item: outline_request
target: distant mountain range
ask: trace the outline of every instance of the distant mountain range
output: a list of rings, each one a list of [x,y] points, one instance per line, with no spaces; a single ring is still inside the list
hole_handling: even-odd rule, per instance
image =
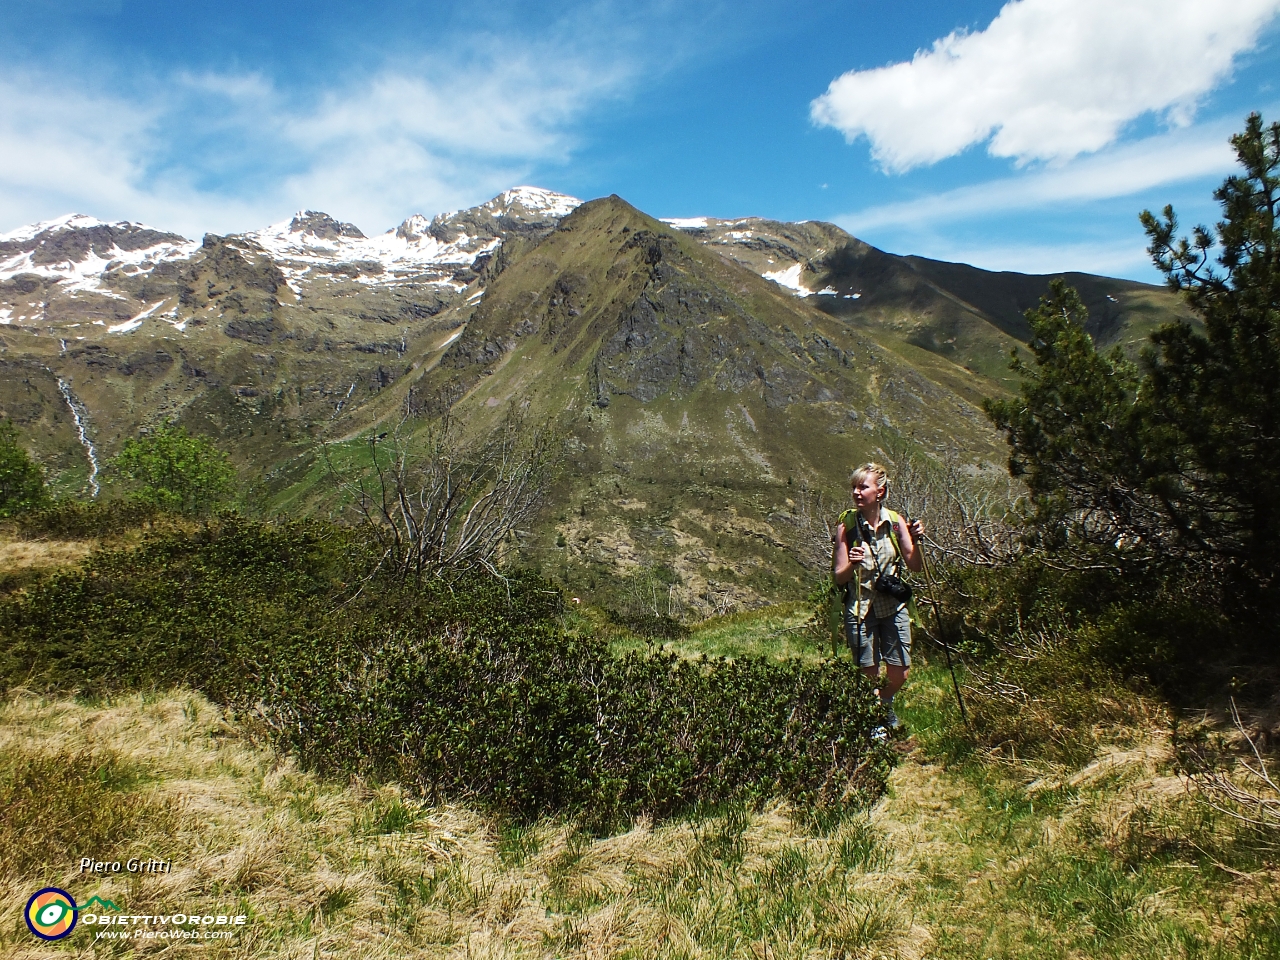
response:
[[[542,522],[521,541],[526,557],[576,590],[619,598],[658,568],[676,607],[701,613],[796,594],[808,576],[795,540],[798,489],[804,484],[839,497],[848,468],[891,445],[953,452],[973,462],[1000,462],[1004,452],[980,410],[981,398],[1011,389],[1007,355],[1030,334],[1021,315],[1046,291],[1049,277],[1004,273],[881,252],[830,224],[718,219],[654,220],[614,196],[586,203],[538,188],[519,186],[477,207],[427,219],[418,215],[377,237],[314,210],[252,233],[192,240],[141,225],[70,216],[0,234],[0,409],[22,429],[59,487],[84,489],[91,466],[147,425],[174,421],[215,437],[231,452],[264,505],[292,512],[326,508],[334,497],[315,453],[318,441],[339,441],[407,416],[406,430],[446,408],[477,430],[515,401],[564,431],[569,464]],[[1134,347],[1154,325],[1186,314],[1176,297],[1160,287],[1069,273],[1091,310],[1091,331],[1099,342]]]

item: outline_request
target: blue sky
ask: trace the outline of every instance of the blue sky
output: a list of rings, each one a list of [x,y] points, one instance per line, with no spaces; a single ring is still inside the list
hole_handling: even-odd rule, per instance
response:
[[[883,249],[1018,271],[1081,270],[1154,281],[1136,213],[1172,202],[1186,225],[1214,219],[1213,190],[1233,168],[1227,139],[1252,109],[1280,118],[1280,0],[844,0],[840,2],[577,0],[480,4],[442,0],[175,3],[150,0],[9,0],[0,45],[0,231],[74,211],[109,219],[135,219],[192,236],[258,228],[303,208],[322,209],[373,234],[414,213],[431,214],[483,201],[506,187],[530,183],[587,198],[616,193],[653,215],[829,219]]]

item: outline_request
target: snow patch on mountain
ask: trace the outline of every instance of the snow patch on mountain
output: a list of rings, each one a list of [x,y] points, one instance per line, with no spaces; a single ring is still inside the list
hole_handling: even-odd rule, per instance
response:
[[[803,265],[797,263],[783,270],[762,273],[763,277],[791,290],[800,297],[806,297],[814,293],[801,283],[800,279]]]
[[[295,293],[301,295],[300,282],[313,268],[342,263],[356,265],[359,274],[349,278],[370,286],[409,282],[433,284],[460,291],[468,285],[454,275],[474,265],[477,259],[496,250],[506,230],[528,224],[539,225],[562,218],[582,203],[575,198],[534,187],[515,187],[477,207],[441,214],[429,220],[419,213],[409,217],[396,228],[368,238],[355,227],[315,211],[301,211],[290,219],[246,235],[274,257]]]
[[[665,223],[677,229],[686,230],[705,229],[708,225],[708,217],[694,217],[692,218],[662,218],[661,222]]]
[[[126,273],[149,273],[159,262],[175,259],[188,259],[200,245],[177,235],[156,230],[143,224],[124,221],[109,223],[81,214],[69,214],[62,217],[21,227],[0,236],[0,282],[25,273],[63,281],[60,290],[67,293],[83,292],[123,299],[103,282],[103,274],[119,269]]]
[[[145,309],[130,319],[119,324],[111,325],[106,328],[109,333],[123,333],[130,332],[140,327],[145,319],[155,313],[166,301],[162,300]]]
[[[320,275],[310,276],[315,268],[343,264],[353,264],[359,271],[354,277],[343,275],[341,279],[352,279],[367,285],[381,285],[412,281],[441,285],[460,290],[466,286],[451,279],[453,270],[471,265],[478,256],[495,248],[501,241],[495,238],[478,241],[464,233],[452,242],[444,243],[416,227],[426,219],[419,215],[411,218],[399,227],[373,237],[357,233],[320,233],[299,224],[313,223],[323,215],[309,211],[245,236],[266,250],[277,263],[294,293],[302,296],[302,280],[314,281]]]

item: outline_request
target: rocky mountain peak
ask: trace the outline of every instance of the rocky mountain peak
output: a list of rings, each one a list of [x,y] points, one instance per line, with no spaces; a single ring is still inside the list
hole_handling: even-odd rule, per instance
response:
[[[536,187],[523,186],[510,189],[476,207],[438,215],[430,223],[427,232],[441,243],[453,243],[463,235],[475,238],[500,238],[511,235],[527,238],[540,238],[551,232],[562,218],[582,204],[577,198]]]
[[[124,253],[150,249],[165,244],[176,246],[189,244],[185,238],[176,234],[159,231],[142,224],[124,221],[107,223],[86,215],[72,214],[55,219],[25,226],[0,236],[0,258],[8,259],[16,256],[26,261],[28,267],[48,266],[60,263],[81,263],[91,255],[103,260],[111,260]]]
[[[532,186],[518,186],[505,191],[481,206],[498,214],[520,218],[538,218],[553,217],[557,219],[564,217],[583,202],[571,196]]]
[[[335,240],[339,238],[365,239],[365,235],[353,224],[341,222],[324,212],[307,210],[298,212],[291,221],[289,228],[290,234],[301,234],[323,240]]]
[[[420,214],[414,214],[401,223],[395,230],[395,236],[406,241],[414,242],[419,240],[428,233],[431,223],[426,217]]]

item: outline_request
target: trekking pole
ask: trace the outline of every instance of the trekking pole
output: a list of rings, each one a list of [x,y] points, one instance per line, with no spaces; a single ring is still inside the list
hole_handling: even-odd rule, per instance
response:
[[[940,607],[937,597],[937,591],[928,560],[921,549],[922,567],[930,594],[929,599],[934,611],[939,633],[939,641],[945,651],[948,668],[950,672],[961,716],[966,728],[970,726],[954,666],[950,646],[946,639]]]
[[[854,608],[854,613],[857,624],[857,638],[856,647],[852,652],[855,665],[861,666],[860,661],[861,647],[863,640],[863,627],[861,607],[862,593],[861,570],[857,569],[853,572],[857,583],[857,591]]]

